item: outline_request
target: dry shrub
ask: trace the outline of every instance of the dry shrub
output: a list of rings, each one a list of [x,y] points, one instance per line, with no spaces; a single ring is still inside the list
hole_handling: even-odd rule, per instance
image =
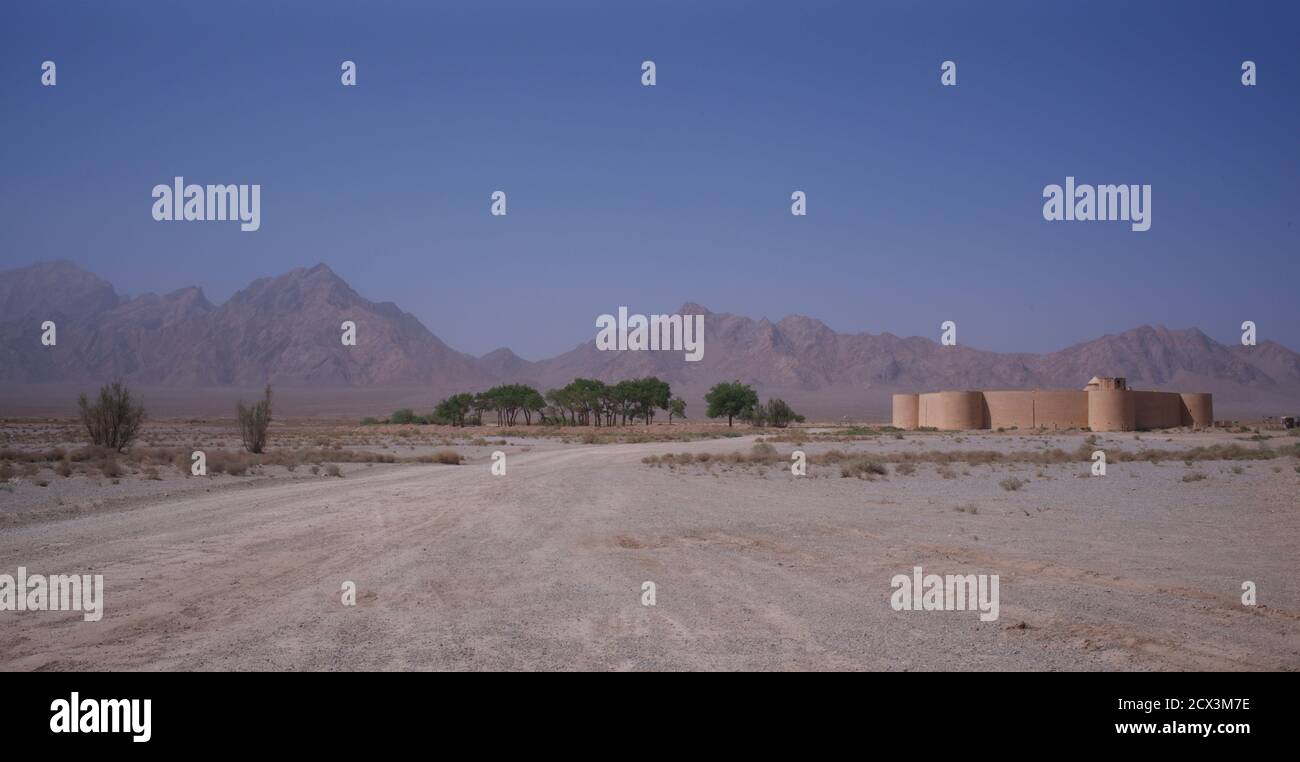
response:
[[[266,444],[271,417],[271,405],[272,395],[271,388],[268,384],[265,390],[263,399],[250,407],[246,407],[241,400],[237,405],[237,417],[244,446],[251,453],[259,454],[263,452]]]
[[[434,454],[434,462],[449,465],[460,465],[463,459],[460,454],[453,450],[442,450]]]
[[[97,401],[91,403],[83,393],[79,399],[79,405],[81,421],[92,443],[119,452],[124,451],[137,435],[145,417],[143,405],[135,404],[128,389],[120,382],[101,387]]]
[[[887,475],[887,470],[885,466],[871,459],[861,456],[842,462],[841,467],[841,478],[847,478],[854,477],[872,480],[877,476]]]
[[[999,484],[1005,491],[1018,491],[1029,482],[1015,477],[1009,477],[1000,481]]]

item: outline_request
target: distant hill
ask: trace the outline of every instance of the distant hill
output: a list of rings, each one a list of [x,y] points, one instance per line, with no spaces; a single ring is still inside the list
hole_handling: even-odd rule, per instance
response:
[[[433,394],[482,388],[501,381],[525,381],[549,389],[580,376],[611,380],[647,375],[660,375],[694,398],[718,380],[741,379],[768,394],[780,393],[818,415],[852,414],[866,406],[879,410],[889,392],[952,389],[1080,388],[1092,375],[1120,375],[1137,388],[1211,391],[1240,408],[1276,412],[1273,408],[1300,399],[1300,355],[1271,341],[1255,347],[1224,346],[1198,330],[1143,326],[1045,354],[997,353],[961,346],[948,348],[926,338],[837,333],[817,319],[794,315],[776,322],[708,311],[697,304],[684,304],[681,313],[705,315],[705,353],[702,362],[686,363],[681,352],[601,352],[592,339],[557,357],[531,363],[503,347],[479,358],[453,350],[397,305],[366,300],[323,264],[256,281],[217,307],[196,287],[126,299],[104,280],[69,262],[59,260],[0,273],[0,385],[91,384],[119,378],[140,386],[173,388],[256,387],[266,383],[293,388],[423,387]],[[41,347],[39,325],[46,319],[58,323],[58,346]],[[347,348],[340,343],[340,324],[347,319],[357,323],[358,345]]]

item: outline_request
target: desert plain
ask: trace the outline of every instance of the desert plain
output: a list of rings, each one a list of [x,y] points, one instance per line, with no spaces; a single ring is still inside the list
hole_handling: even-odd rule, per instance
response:
[[[264,455],[242,454],[233,419],[151,420],[130,452],[110,455],[86,448],[76,420],[13,418],[0,423],[0,573],[103,574],[104,617],[88,623],[78,611],[0,611],[0,670],[1300,670],[1300,439],[1290,430],[1251,425],[1227,429],[1108,433],[1025,431],[934,432],[824,423],[775,430],[695,422],[598,428],[397,426],[318,418],[276,420]],[[918,566],[927,573],[999,575],[999,619],[982,622],[976,611],[895,611],[890,580]],[[208,475],[190,475],[193,450],[205,451]],[[1094,475],[1091,452],[1107,453],[1106,475]],[[806,453],[807,474],[791,474],[794,451]],[[344,583],[356,585],[355,605],[343,604]],[[654,583],[654,606],[644,605],[645,582]],[[1246,582],[1253,583],[1255,605],[1242,603]]]

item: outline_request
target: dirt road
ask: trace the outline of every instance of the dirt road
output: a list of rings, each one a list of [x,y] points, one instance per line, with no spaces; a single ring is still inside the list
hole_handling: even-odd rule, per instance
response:
[[[748,448],[750,439],[728,441],[576,446],[509,454],[507,476],[491,476],[487,461],[462,466],[392,465],[347,475],[194,495],[123,510],[9,528],[0,533],[0,573],[101,573],[106,581],[105,616],[97,623],[68,612],[0,612],[0,667],[7,670],[420,669],[1300,669],[1300,596],[1296,584],[1300,514],[1294,502],[1294,475],[1264,470],[1195,486],[1178,482],[1182,470],[1144,463],[1115,465],[1107,479],[1076,479],[1077,465],[1063,466],[1019,493],[1000,490],[992,471],[950,481],[928,471],[879,481],[671,470],[641,464],[644,454]],[[916,565],[936,574],[1000,574],[1000,618],[984,623],[971,611],[893,611],[890,579]],[[1255,581],[1262,606],[1241,605],[1241,581]],[[341,604],[343,582],[356,583],[357,606]],[[642,606],[642,583],[656,585],[656,606]],[[959,502],[978,506],[977,512],[954,511]]]

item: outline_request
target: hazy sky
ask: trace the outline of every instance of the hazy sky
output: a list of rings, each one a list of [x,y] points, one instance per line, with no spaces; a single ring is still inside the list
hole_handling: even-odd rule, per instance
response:
[[[1219,340],[1237,341],[1242,320],[1256,320],[1261,335],[1300,349],[1300,190],[1300,6],[1295,3],[1095,2],[599,2],[317,3],[125,3],[5,3],[0,18],[0,270],[58,257],[79,262],[132,295],[198,284],[218,304],[253,279],[324,261],[369,299],[395,301],[458,350],[482,353],[504,344],[535,360],[592,338],[600,312],[672,312],[685,301],[755,317],[805,313],[837,329],[938,337],[941,321],[956,320],[961,343],[1004,351],[1046,351],[1144,323],[1201,328]],[[150,189],[178,175],[197,183],[261,183],[262,229],[250,234],[234,223],[155,223]],[[1125,222],[1044,222],[1042,188],[1069,175],[1085,183],[1152,184],[1151,231],[1133,233]],[[57,87],[40,86],[40,65],[49,58],[59,66]],[[508,192],[508,216],[489,215],[490,193]],[[340,85],[340,63],[358,63],[358,87]],[[957,87],[939,85],[942,61],[957,62]],[[789,214],[794,189],[808,193],[808,216]],[[642,60],[657,62],[657,86],[640,86]],[[1258,63],[1258,86],[1241,86],[1241,62]]]

